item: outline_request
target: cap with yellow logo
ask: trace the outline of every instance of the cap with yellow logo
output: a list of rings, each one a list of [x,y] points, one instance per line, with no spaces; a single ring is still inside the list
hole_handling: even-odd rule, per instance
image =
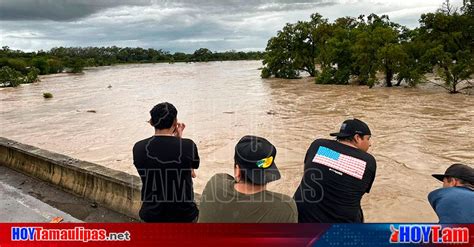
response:
[[[246,171],[245,174],[252,183],[262,185],[280,179],[281,177],[280,173],[275,163],[276,149],[269,141],[264,138],[256,136],[243,136],[237,144],[235,148],[235,153],[234,157],[236,164]]]

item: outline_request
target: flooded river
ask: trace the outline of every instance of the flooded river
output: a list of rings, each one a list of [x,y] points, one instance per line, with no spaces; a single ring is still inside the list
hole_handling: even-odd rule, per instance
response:
[[[80,76],[66,74],[45,76],[40,83],[0,89],[0,136],[93,162],[115,169],[136,174],[132,161],[131,149],[134,143],[153,134],[153,129],[147,123],[149,111],[155,104],[164,101],[172,102],[178,109],[178,119],[187,125],[184,135],[197,143],[202,162],[195,181],[195,192],[201,192],[208,179],[216,172],[232,172],[234,144],[244,135],[253,134],[265,137],[276,145],[278,152],[276,159],[282,174],[282,179],[270,185],[270,189],[292,195],[301,180],[305,151],[315,138],[328,138],[328,133],[337,131],[341,122],[347,118],[356,117],[366,121],[372,129],[373,145],[370,151],[376,158],[378,167],[376,179],[371,193],[364,197],[363,204],[367,222],[401,221],[408,222],[436,221],[437,219],[426,199],[428,192],[442,185],[429,175],[435,172],[444,172],[447,166],[455,162],[474,163],[474,96],[449,94],[437,88],[414,89],[396,88],[373,88],[350,86],[315,85],[310,78],[298,80],[263,79],[259,78],[261,63],[257,61],[229,62],[126,65],[90,69]],[[55,98],[43,99],[42,92],[51,92]]]

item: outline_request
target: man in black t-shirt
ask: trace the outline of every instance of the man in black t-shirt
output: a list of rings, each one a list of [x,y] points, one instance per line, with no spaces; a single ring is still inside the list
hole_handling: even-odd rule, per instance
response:
[[[304,174],[300,185],[295,193],[294,198],[297,204],[300,223],[343,223],[350,222],[359,223],[364,221],[363,214],[360,203],[363,195],[370,192],[376,173],[376,162],[374,157],[367,153],[370,146],[371,133],[368,125],[357,119],[351,119],[343,122],[339,132],[330,135],[336,136],[336,140],[318,139],[313,142],[307,151],[305,158]]]
[[[177,118],[177,110],[172,104],[165,102],[157,105],[150,111],[151,118],[149,122],[155,129],[155,135],[149,138],[137,142],[133,148],[133,156],[134,164],[142,180],[142,188],[141,193],[142,205],[139,214],[140,218],[146,222],[192,222],[197,220],[199,211],[194,201],[193,183],[192,178],[195,177],[194,169],[199,167],[199,158],[197,148],[194,142],[189,139],[182,138],[182,134],[185,127],[185,123],[178,123]]]

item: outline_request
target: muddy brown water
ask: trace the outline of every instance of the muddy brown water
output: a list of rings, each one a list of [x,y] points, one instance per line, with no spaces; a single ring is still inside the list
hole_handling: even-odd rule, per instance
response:
[[[401,221],[406,222],[435,222],[437,218],[426,199],[428,192],[442,185],[429,175],[435,172],[443,172],[449,164],[456,162],[474,163],[474,96],[449,94],[438,88],[372,88],[352,86],[315,85],[310,78],[298,80],[263,79],[259,78],[261,63],[257,61],[221,62],[186,64],[168,64],[126,65],[90,69],[80,75],[65,74],[45,76],[40,83],[0,89],[1,136],[103,165],[115,169],[136,174],[132,161],[131,149],[134,143],[153,134],[153,129],[147,124],[148,112],[154,104],[164,101],[172,102],[178,109],[178,119],[187,125],[184,135],[197,143],[202,162],[195,181],[195,192],[201,192],[209,177],[218,172],[232,173],[234,144],[244,135],[253,134],[265,137],[276,145],[278,152],[276,159],[282,174],[282,179],[270,185],[269,189],[292,195],[300,181],[306,149],[315,138],[328,138],[328,133],[337,131],[343,119],[354,117],[362,119],[368,123],[373,133],[373,147],[368,151],[376,157],[378,165],[376,180],[370,194],[364,195],[363,204],[367,222]],[[43,92],[50,92],[55,96],[51,99],[42,98]]]

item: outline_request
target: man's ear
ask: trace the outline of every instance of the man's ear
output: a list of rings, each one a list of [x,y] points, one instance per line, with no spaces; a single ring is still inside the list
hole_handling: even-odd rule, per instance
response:
[[[354,141],[357,143],[361,142],[363,140],[363,136],[362,136],[358,134],[357,134],[355,135],[354,136]]]
[[[460,181],[459,179],[455,178],[453,178],[454,182],[454,186],[462,186],[463,185]]]
[[[241,178],[241,173],[240,168],[238,164],[235,164],[234,171],[234,177],[236,182],[240,182]]]
[[[148,123],[152,126],[154,127],[154,122],[153,124],[152,119],[148,120]]]

